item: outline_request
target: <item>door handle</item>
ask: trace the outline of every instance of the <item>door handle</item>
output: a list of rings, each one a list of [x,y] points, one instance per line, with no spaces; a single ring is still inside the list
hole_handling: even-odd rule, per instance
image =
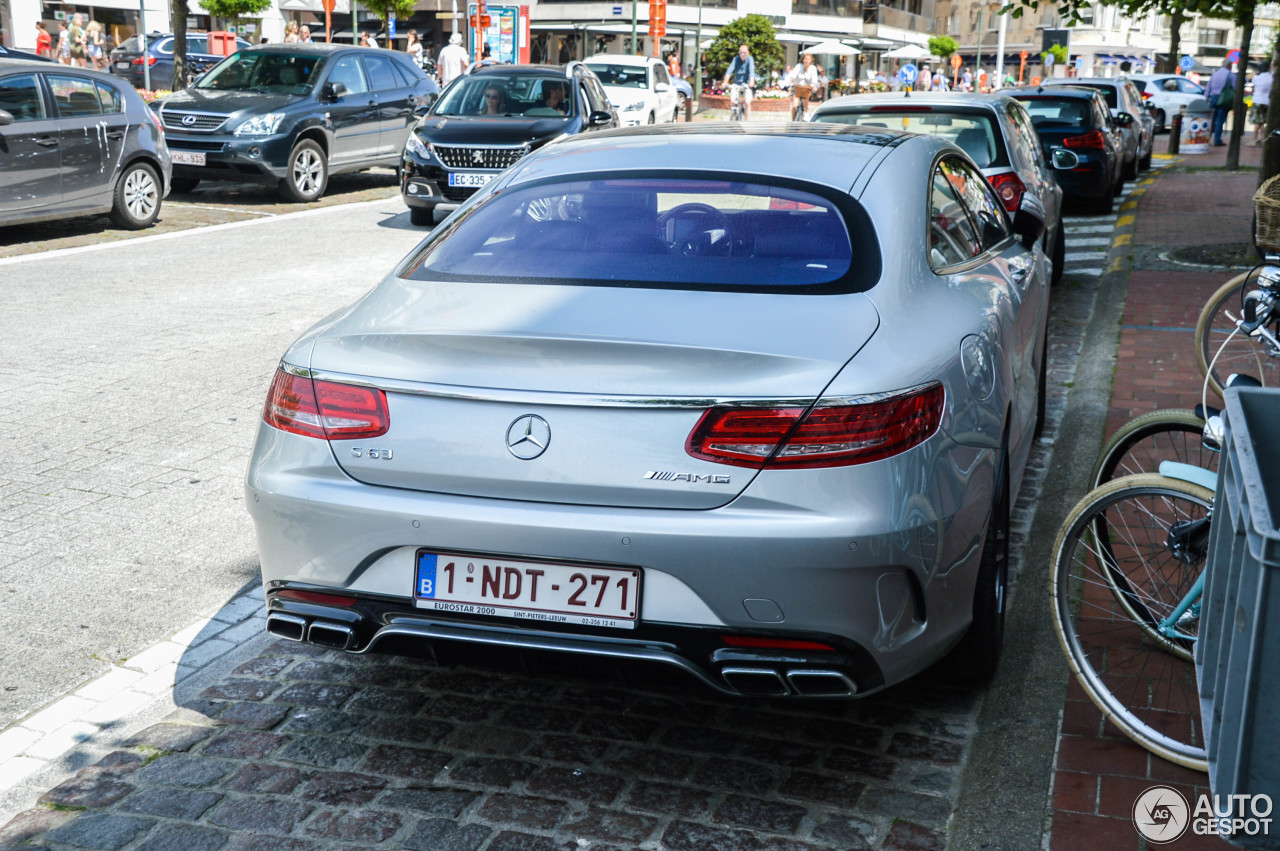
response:
[[[1026,267],[1016,267],[1011,269],[1011,276],[1014,283],[1019,284],[1024,283],[1031,271],[1030,266]]]
[[[43,147],[54,147],[58,144],[57,140],[51,137],[44,137],[36,140],[36,144],[37,144]]]
[[[121,130],[115,131],[109,131],[106,135],[108,139],[114,140],[118,140],[123,139],[125,135],[125,131]]]
[[[374,107],[378,106],[378,102],[375,100],[370,100],[368,103],[369,106]]]

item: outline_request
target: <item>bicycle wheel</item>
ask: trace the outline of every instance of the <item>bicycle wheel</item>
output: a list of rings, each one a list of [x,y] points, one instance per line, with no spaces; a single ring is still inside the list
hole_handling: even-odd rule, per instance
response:
[[[1179,559],[1167,545],[1172,524],[1207,518],[1212,504],[1212,493],[1198,486],[1152,474],[1120,478],[1090,492],[1071,510],[1054,543],[1051,583],[1055,629],[1076,678],[1092,702],[1129,738],[1158,756],[1196,770],[1207,771],[1195,671],[1185,642],[1174,642],[1156,633],[1150,622],[1168,616],[1194,585],[1204,566],[1203,558]],[[1132,595],[1127,600],[1118,592],[1114,576],[1122,576]],[[1099,545],[1096,532],[1105,523],[1111,542]],[[1197,623],[1188,618],[1179,628],[1194,636]]]
[[[1166,409],[1149,412],[1133,419],[1118,430],[1104,446],[1091,478],[1094,488],[1118,477],[1146,472],[1157,473],[1159,462],[1167,460],[1178,461],[1217,472],[1219,453],[1205,447],[1202,438],[1204,422],[1194,411],[1182,409]]]
[[[1195,344],[1197,363],[1202,375],[1206,375],[1214,391],[1221,397],[1227,377],[1233,373],[1243,373],[1256,378],[1266,387],[1280,386],[1280,354],[1268,342],[1238,334],[1229,341],[1218,356],[1219,349],[1235,329],[1235,324],[1225,315],[1228,311],[1239,319],[1242,313],[1242,297],[1250,282],[1248,273],[1243,273],[1226,282],[1206,303],[1199,316],[1195,330]],[[1214,366],[1211,373],[1208,366],[1212,362]]]

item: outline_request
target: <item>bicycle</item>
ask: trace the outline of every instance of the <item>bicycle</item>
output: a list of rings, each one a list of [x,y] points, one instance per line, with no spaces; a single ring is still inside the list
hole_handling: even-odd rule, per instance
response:
[[[793,96],[797,99],[798,103],[792,112],[792,121],[804,121],[806,106],[808,100],[812,94],[812,86],[798,84],[793,87]]]
[[[1195,346],[1198,366],[1216,392],[1221,396],[1225,376],[1233,372],[1247,371],[1256,376],[1264,386],[1280,386],[1280,317],[1271,311],[1280,298],[1280,266],[1272,265],[1280,256],[1268,255],[1268,263],[1231,279],[1209,298],[1198,317],[1195,332]],[[1254,310],[1265,309],[1267,320],[1257,324],[1246,317],[1246,325],[1240,326],[1237,321],[1249,307],[1251,302]]]
[[[730,121],[743,121],[745,117],[744,93],[747,87],[742,84],[733,84],[730,89],[731,99],[731,104]]]

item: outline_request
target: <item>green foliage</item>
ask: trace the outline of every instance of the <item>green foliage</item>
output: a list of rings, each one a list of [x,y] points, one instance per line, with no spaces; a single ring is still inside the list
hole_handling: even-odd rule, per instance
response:
[[[932,55],[946,59],[952,55],[958,48],[958,44],[955,39],[948,36],[935,36],[928,39],[928,48]]]
[[[1120,9],[1122,14],[1128,17],[1141,17],[1151,12],[1168,15],[1180,7],[1187,19],[1197,14],[1223,18],[1234,18],[1239,25],[1245,10],[1251,18],[1257,0],[1106,0],[1106,4]],[[1042,6],[1054,8],[1068,25],[1082,22],[1081,11],[1092,7],[1095,0],[1008,0],[1001,12],[1010,12],[1014,18],[1020,17],[1025,9],[1039,11]]]
[[[369,10],[386,23],[393,15],[396,19],[405,20],[415,12],[416,0],[375,0],[368,2],[361,0],[361,6]]]
[[[705,52],[703,61],[708,73],[714,78],[722,78],[741,45],[747,44],[754,59],[757,76],[762,81],[769,72],[783,65],[783,49],[777,38],[773,25],[763,15],[749,14],[731,22],[722,28],[718,37]]]
[[[1054,44],[1048,50],[1041,54],[1042,62],[1045,56],[1052,54],[1057,65],[1064,65],[1067,63],[1069,56],[1067,48],[1064,45]]]
[[[206,0],[201,0],[200,5],[211,15],[236,21],[243,17],[257,15],[272,7],[272,0]]]

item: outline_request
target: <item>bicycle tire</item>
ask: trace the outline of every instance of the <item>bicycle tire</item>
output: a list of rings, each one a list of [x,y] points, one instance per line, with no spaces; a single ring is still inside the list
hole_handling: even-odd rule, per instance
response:
[[[1164,409],[1146,413],[1126,423],[1105,444],[1090,479],[1094,488],[1120,476],[1147,472],[1156,474],[1160,460],[1177,461],[1216,471],[1220,454],[1205,447],[1202,440],[1204,420],[1193,411],[1185,409]]]
[[[1243,273],[1227,281],[1209,298],[1198,317],[1195,332],[1195,348],[1198,367],[1218,396],[1222,396],[1227,377],[1233,373],[1244,373],[1256,378],[1266,387],[1280,386],[1280,357],[1268,356],[1264,347],[1268,343],[1239,334],[1223,349],[1211,372],[1209,366],[1228,335],[1236,329],[1234,323],[1224,315],[1228,309],[1239,318],[1242,312],[1242,296],[1250,274]]]
[[[1169,524],[1180,518],[1195,519],[1209,515],[1213,493],[1199,486],[1149,473],[1119,478],[1089,492],[1070,512],[1055,538],[1050,578],[1054,628],[1074,675],[1088,697],[1121,732],[1151,753],[1194,770],[1207,771],[1194,664],[1187,656],[1170,652],[1168,639],[1157,639],[1150,629],[1118,603],[1114,586],[1104,573],[1108,561],[1141,588],[1143,605],[1164,617],[1185,596],[1204,566],[1179,562],[1165,544]],[[1100,522],[1108,525],[1114,538],[1124,541],[1122,560],[1114,551],[1101,554],[1089,546],[1089,539]]]

